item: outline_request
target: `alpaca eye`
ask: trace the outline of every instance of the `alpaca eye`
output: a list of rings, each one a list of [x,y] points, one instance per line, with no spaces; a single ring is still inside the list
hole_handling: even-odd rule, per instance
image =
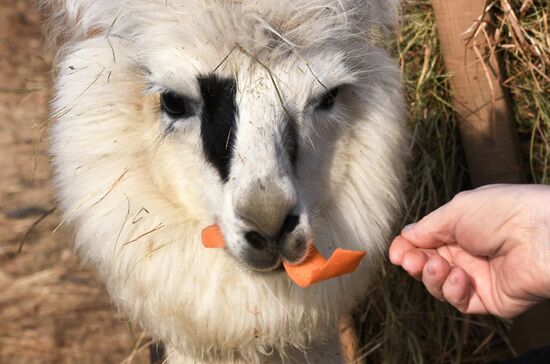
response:
[[[186,116],[189,112],[186,102],[187,100],[183,97],[171,91],[168,91],[161,94],[160,101],[162,109],[169,115],[173,117],[181,117]]]
[[[335,87],[324,94],[321,99],[318,105],[318,109],[325,110],[330,110],[333,106],[334,104],[339,91],[339,87]]]

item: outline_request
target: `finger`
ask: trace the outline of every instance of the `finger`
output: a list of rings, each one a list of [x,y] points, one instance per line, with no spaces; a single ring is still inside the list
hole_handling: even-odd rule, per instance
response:
[[[451,201],[427,215],[416,223],[407,226],[401,231],[401,236],[418,247],[425,248],[435,248],[447,244],[456,243],[455,239],[454,228],[460,212],[456,207],[456,203]]]
[[[389,249],[389,258],[392,263],[396,265],[402,265],[403,256],[406,251],[413,249],[417,249],[417,247],[412,244],[402,237],[398,235],[392,242]]]
[[[443,285],[447,278],[450,272],[451,268],[448,262],[442,256],[434,255],[429,257],[427,262],[424,267],[422,274],[422,280],[425,286],[429,293],[435,297],[440,300],[445,300],[442,290]]]
[[[490,310],[476,290],[472,279],[462,268],[456,267],[451,270],[451,271],[442,288],[444,298],[451,304],[462,312],[469,314],[495,314],[504,317],[511,317],[514,315],[508,315],[505,313],[500,312],[495,309]]]
[[[402,266],[407,272],[410,275],[419,281],[422,277],[422,273],[425,265],[428,259],[428,257],[426,253],[422,251],[417,249],[413,249],[408,251],[404,253],[402,262]]]
[[[443,296],[446,300],[460,311],[468,314],[468,308],[470,304],[470,299],[473,292],[469,277],[463,269],[459,267],[453,267],[450,272],[442,287]]]

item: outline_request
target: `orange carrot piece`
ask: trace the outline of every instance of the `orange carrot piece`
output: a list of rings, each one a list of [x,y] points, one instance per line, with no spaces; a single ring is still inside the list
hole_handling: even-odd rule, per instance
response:
[[[356,251],[336,249],[328,261],[323,257],[315,247],[311,245],[310,250],[306,259],[298,264],[294,265],[283,260],[283,265],[290,278],[300,287],[305,288],[315,283],[353,272],[355,270],[366,253],[361,251]],[[220,248],[224,247],[225,243],[220,227],[217,225],[211,225],[203,230],[201,236],[203,245],[208,248]]]
[[[216,224],[217,225],[212,225],[202,230],[201,237],[204,246],[208,248],[223,248],[225,245],[225,241],[220,227]]]
[[[351,273],[356,270],[361,260],[366,253],[362,251],[355,251],[340,249],[336,249],[328,261],[322,256],[316,248],[312,245],[308,256],[306,260],[296,265],[283,261],[283,265],[290,278],[300,287],[305,288],[315,283],[326,280],[346,274]]]

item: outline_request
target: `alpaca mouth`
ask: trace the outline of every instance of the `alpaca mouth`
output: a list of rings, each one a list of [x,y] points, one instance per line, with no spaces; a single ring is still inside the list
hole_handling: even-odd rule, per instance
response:
[[[230,229],[224,233],[219,225],[215,224],[203,229],[201,236],[203,245],[208,248],[226,248],[226,252],[238,262],[249,269],[258,272],[279,272],[285,270],[282,263],[297,264],[306,258],[309,251],[309,245],[306,241],[305,227],[297,228],[297,224],[293,224],[292,229],[278,235],[276,240],[256,231],[237,232],[232,234]],[[229,244],[226,244],[226,235],[229,234]]]
[[[308,248],[307,242],[312,240],[307,216],[303,214],[289,214],[275,229],[266,229],[264,225],[250,218],[240,216],[226,224],[224,234],[229,240],[226,251],[231,256],[240,264],[252,271],[261,273],[278,272],[284,271],[283,262],[294,263],[302,261],[307,254]]]
[[[286,236],[282,240],[277,240],[265,237],[256,232],[248,232],[242,235],[243,239],[239,245],[238,253],[236,255],[230,248],[228,252],[249,269],[259,273],[284,272],[283,262],[296,263],[302,261],[307,254],[308,250],[306,239],[302,234],[298,233]]]
[[[259,269],[252,267],[251,267],[249,263],[245,263],[246,267],[252,271],[257,273],[264,274],[275,274],[284,273],[285,271],[284,264],[283,266],[282,260],[279,260],[279,262],[275,264],[276,265],[272,267],[267,269]]]
[[[283,261],[293,263],[301,262],[307,254],[308,250],[306,235],[300,229],[288,234],[278,236],[279,239],[272,239],[254,231],[249,231],[244,234],[244,241],[238,254],[236,257],[240,262],[245,264],[249,268],[258,272],[284,272]]]

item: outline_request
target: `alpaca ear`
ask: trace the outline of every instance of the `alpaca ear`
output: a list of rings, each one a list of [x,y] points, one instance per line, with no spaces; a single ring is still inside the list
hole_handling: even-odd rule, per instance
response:
[[[54,46],[60,46],[66,43],[85,39],[107,31],[114,21],[120,9],[120,0],[38,0],[39,6],[47,16],[47,21],[45,29],[47,40]]]

